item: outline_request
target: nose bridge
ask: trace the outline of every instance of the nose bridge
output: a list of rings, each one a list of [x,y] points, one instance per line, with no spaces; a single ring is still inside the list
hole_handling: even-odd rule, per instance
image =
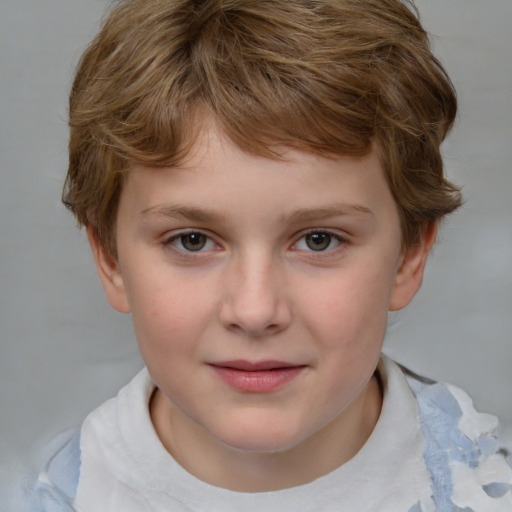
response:
[[[222,321],[227,328],[240,330],[251,336],[262,336],[271,332],[276,332],[286,327],[289,322],[290,317],[288,305],[284,294],[283,281],[283,272],[277,255],[254,249],[245,251],[235,259],[229,269],[228,281],[222,306]]]

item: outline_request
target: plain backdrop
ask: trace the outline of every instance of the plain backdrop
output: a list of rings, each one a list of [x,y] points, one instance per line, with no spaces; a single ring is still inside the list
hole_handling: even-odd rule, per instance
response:
[[[103,0],[0,0],[0,451],[0,510],[12,511],[19,505],[19,482],[42,461],[41,447],[64,429],[78,425],[90,410],[112,395],[142,366],[128,316],[111,311],[100,287],[85,238],[59,201],[66,169],[67,97],[75,65],[88,40],[95,34],[108,2]],[[460,114],[454,131],[442,148],[450,178],[463,186],[466,205],[446,222],[429,263],[423,288],[408,309],[392,316],[385,351],[418,372],[459,385],[470,393],[478,408],[500,415],[509,440],[512,421],[512,135],[512,70],[511,43],[512,2],[508,0],[418,0],[423,23],[432,35],[433,47],[450,74],[459,94]]]

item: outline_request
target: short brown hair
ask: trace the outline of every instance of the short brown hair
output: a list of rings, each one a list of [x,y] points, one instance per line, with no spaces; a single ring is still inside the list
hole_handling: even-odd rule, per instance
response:
[[[81,58],[70,98],[70,119],[69,168],[62,200],[82,225],[93,224],[101,243],[115,256],[115,221],[124,175],[133,165],[174,166],[186,155],[198,132],[198,111],[212,116],[228,136],[243,150],[277,159],[282,145],[330,156],[367,154],[375,143],[401,217],[403,247],[416,243],[423,227],[460,206],[460,191],[444,177],[440,146],[456,116],[456,94],[446,72],[430,51],[428,38],[418,19],[413,3],[395,0],[125,0],[112,9],[101,30]]]

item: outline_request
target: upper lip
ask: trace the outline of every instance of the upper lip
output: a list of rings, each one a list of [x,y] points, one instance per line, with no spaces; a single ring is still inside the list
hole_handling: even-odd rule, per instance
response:
[[[233,369],[243,371],[259,371],[272,370],[284,368],[289,368],[303,366],[303,365],[287,362],[275,360],[252,361],[244,360],[231,360],[227,361],[219,361],[210,363],[211,366]]]

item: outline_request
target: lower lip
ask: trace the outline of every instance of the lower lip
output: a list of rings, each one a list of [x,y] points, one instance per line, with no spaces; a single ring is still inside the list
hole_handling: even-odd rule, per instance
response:
[[[279,368],[270,370],[250,371],[245,371],[227,367],[212,366],[213,369],[223,382],[240,391],[255,393],[264,393],[276,390],[284,386],[295,378],[306,369],[304,366]]]

